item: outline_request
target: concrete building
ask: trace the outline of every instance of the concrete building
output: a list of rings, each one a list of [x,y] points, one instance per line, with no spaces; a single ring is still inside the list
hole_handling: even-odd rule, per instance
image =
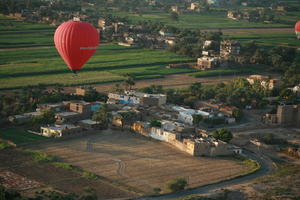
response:
[[[187,109],[183,107],[177,106],[173,106],[172,109],[180,113],[178,115],[178,120],[184,123],[191,125],[193,125],[193,115],[195,114],[200,115],[205,118],[209,118],[210,117],[210,113],[203,111],[191,109]]]
[[[159,34],[164,37],[170,37],[174,36],[174,33],[170,32],[166,31],[168,30],[163,30],[163,29],[159,31]]]
[[[77,90],[76,91],[75,94],[80,96],[84,96],[86,93],[86,87],[79,87],[75,89]]]
[[[227,14],[227,18],[231,19],[236,20],[240,18],[241,18],[241,13],[237,11],[228,11]]]
[[[55,118],[57,119],[57,123],[69,123],[78,122],[76,121],[81,120],[85,118],[85,116],[83,116],[79,113],[75,112],[59,112],[61,113],[56,113]]]
[[[116,100],[120,103],[129,104],[133,104],[137,105],[138,104],[144,106],[160,106],[166,104],[167,96],[163,94],[150,94],[139,92],[131,91],[127,91],[123,94],[114,93],[110,93],[108,94],[109,100],[107,101],[111,102],[111,100]]]
[[[226,41],[221,41],[220,48],[220,53],[221,57],[236,56],[240,54],[240,52],[241,46],[239,42],[230,40],[224,40]]]
[[[171,11],[174,12],[179,13],[179,7],[177,6],[171,6]]]
[[[41,127],[41,134],[46,137],[64,137],[71,136],[75,134],[81,133],[83,129],[81,127],[72,125],[73,124],[63,124],[59,125],[51,126]]]
[[[210,57],[204,56],[200,58],[198,58],[197,62],[197,66],[194,67],[198,69],[201,70],[206,70],[211,69],[217,67],[218,63],[218,59],[215,57]]]
[[[50,103],[42,104],[38,104],[37,107],[36,111],[41,112],[39,111],[46,110],[51,110],[55,112],[59,112],[66,111],[67,109],[67,105],[62,102],[58,103]]]
[[[300,126],[300,106],[298,105],[279,105],[277,108],[277,113],[275,114],[266,114],[263,118],[263,119],[266,124],[273,125],[279,125],[283,127],[295,127],[299,128]]]
[[[132,94],[126,93],[122,94],[116,93],[109,93],[108,95],[109,99],[108,101],[112,99],[115,100],[116,100],[120,103],[125,104],[139,104],[140,102],[140,98],[135,96]]]
[[[10,116],[8,118],[9,121],[14,123],[17,124],[23,124],[29,121],[31,117],[40,116],[42,115],[42,113],[38,111],[36,112],[31,112],[18,115]]]
[[[89,114],[87,115],[91,114],[92,109],[91,111],[92,104],[84,101],[72,101],[74,102],[70,102],[70,108],[69,106],[70,111],[71,111],[83,114]]]
[[[100,129],[104,128],[99,123],[93,120],[89,119],[84,119],[86,120],[82,120],[78,122],[78,125],[83,128],[86,129],[91,130]]]
[[[284,105],[282,106],[278,106],[277,112],[278,122],[281,126],[288,127],[300,127],[300,106],[298,105]]]
[[[271,79],[267,76],[259,75],[252,75],[248,77],[247,80],[250,84],[254,84],[256,82],[254,81],[259,81],[261,85],[262,86],[266,89],[271,90],[275,88],[279,88],[282,84],[282,82],[278,79]]]
[[[201,10],[200,9],[200,4],[197,2],[192,2],[190,6],[190,10],[197,11]]]

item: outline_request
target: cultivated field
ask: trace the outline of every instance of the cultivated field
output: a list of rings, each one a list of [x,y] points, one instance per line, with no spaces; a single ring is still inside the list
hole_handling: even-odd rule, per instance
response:
[[[125,132],[108,130],[92,136],[53,143],[37,145],[32,145],[30,148],[54,155],[75,166],[78,166],[85,170],[105,177],[111,180],[126,184],[149,194],[153,192],[153,187],[159,187],[166,193],[165,184],[166,182],[175,178],[182,177],[187,178],[190,187],[198,186],[212,183],[231,178],[240,174],[249,168],[240,163],[229,158],[216,158],[194,157],[181,152],[174,148],[164,143],[148,139],[142,136]]]
[[[22,191],[21,192],[31,196],[35,195],[34,191],[49,190],[56,190],[69,193],[74,193],[78,195],[83,194],[85,188],[88,187],[94,188],[99,199],[127,198],[135,196],[137,195],[100,180],[92,180],[81,176],[81,174],[65,169],[58,167],[51,163],[39,163],[33,160],[30,154],[26,153],[23,150],[12,148],[0,150],[0,176],[4,174],[5,178],[4,182],[10,183]],[[11,173],[11,176],[6,175]],[[17,177],[18,183],[16,180]]]
[[[235,28],[251,28],[264,27],[262,28],[273,27],[291,27],[291,25],[279,24],[272,24],[258,23],[243,21],[238,21],[227,18],[227,12],[221,11],[223,12],[199,13],[183,14],[179,14],[179,21],[171,21],[169,12],[160,12],[155,11],[139,14],[132,14],[125,12],[115,12],[112,14],[124,17],[126,16],[132,22],[137,22],[141,20],[150,20],[156,22],[162,22],[179,28],[194,29],[203,29],[214,28],[218,29]]]

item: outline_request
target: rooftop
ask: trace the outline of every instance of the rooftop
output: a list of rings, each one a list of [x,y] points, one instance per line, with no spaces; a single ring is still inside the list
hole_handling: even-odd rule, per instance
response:
[[[56,115],[65,117],[70,116],[78,115],[80,113],[74,112],[59,112],[61,113],[57,113]]]
[[[95,121],[90,119],[84,119],[86,120],[82,120],[79,122],[86,124],[92,125],[99,124]]]

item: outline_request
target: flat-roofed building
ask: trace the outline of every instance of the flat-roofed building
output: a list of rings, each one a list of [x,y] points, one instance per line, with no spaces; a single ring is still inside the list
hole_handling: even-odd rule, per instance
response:
[[[45,126],[41,127],[41,134],[46,137],[65,137],[74,135],[82,132],[83,130],[81,127],[73,125],[74,124],[60,124],[62,125],[49,126]]]

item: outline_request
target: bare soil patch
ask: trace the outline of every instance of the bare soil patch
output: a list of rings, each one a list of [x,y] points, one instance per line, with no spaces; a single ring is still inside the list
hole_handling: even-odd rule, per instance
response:
[[[79,195],[83,193],[85,187],[91,187],[95,189],[99,199],[122,198],[126,198],[133,197],[134,195],[115,186],[105,183],[100,180],[90,180],[83,177],[78,173],[59,168],[50,163],[38,163],[32,160],[31,156],[27,154],[22,151],[14,149],[6,149],[0,151],[0,170],[8,170],[15,174],[19,175],[26,178],[39,183],[50,186],[55,189],[60,191],[70,193],[74,193]]]
[[[131,133],[114,130],[101,131],[96,135],[64,141],[39,145],[32,145],[31,148],[37,150],[56,156],[73,165],[106,178],[135,188],[147,194],[153,193],[153,187],[159,187],[166,193],[165,184],[166,182],[175,178],[183,177],[188,179],[189,188],[213,183],[232,178],[249,169],[237,161],[230,158],[217,158],[193,157],[182,152],[164,143],[149,139],[139,135]]]

